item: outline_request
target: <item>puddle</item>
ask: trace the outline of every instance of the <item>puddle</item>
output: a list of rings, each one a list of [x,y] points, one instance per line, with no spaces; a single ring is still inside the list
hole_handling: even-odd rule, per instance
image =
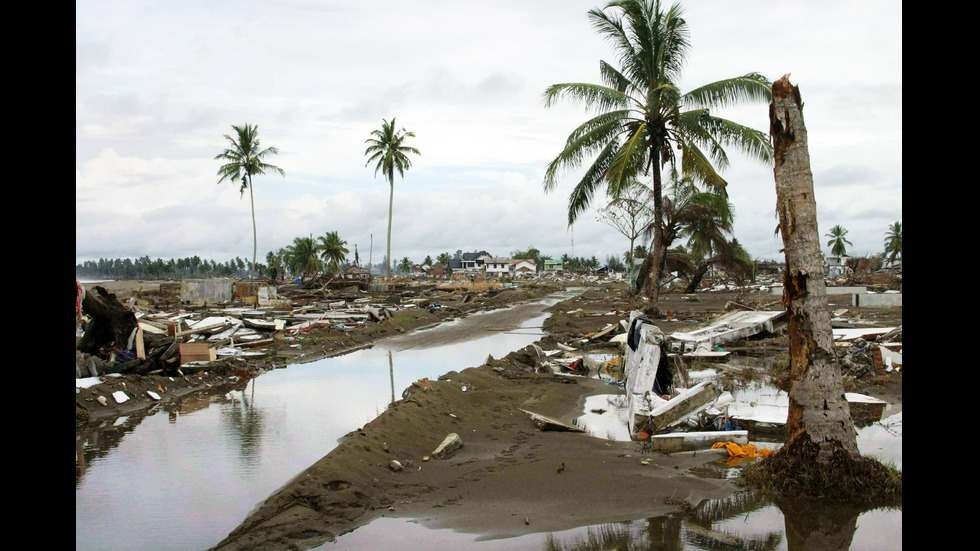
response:
[[[691,551],[711,551],[721,549],[759,549],[781,551],[799,547],[799,538],[824,538],[818,548],[825,551],[902,549],[902,508],[883,508],[866,511],[843,510],[839,507],[815,505],[785,511],[754,491],[740,491],[727,498],[703,501],[689,515],[675,514],[628,521],[590,525],[559,532],[537,533],[511,538],[485,540],[476,535],[444,529],[429,529],[410,519],[382,518],[314,549],[337,551],[394,548],[409,550],[453,549],[535,551],[585,551],[669,549]],[[397,547],[393,544],[396,533]]]

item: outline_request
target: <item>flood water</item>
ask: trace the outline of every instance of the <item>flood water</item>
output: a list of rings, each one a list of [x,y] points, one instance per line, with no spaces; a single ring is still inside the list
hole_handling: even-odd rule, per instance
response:
[[[237,389],[218,396],[196,396],[151,412],[122,417],[76,438],[76,549],[205,549],[219,542],[268,496],[337,446],[339,438],[377,417],[412,382],[483,364],[489,354],[499,358],[539,339],[546,308],[581,291],[571,290],[546,299],[501,310],[476,314],[432,328],[379,342],[375,347],[266,373]]]
[[[490,354],[498,358],[539,339],[547,307],[578,291],[502,311],[477,314],[438,327],[380,342],[373,348],[269,372],[222,395],[194,397],[147,412],[120,418],[76,438],[76,549],[205,549],[219,542],[267,497],[337,446],[338,439],[376,417],[415,380],[482,364]],[[694,515],[657,517],[498,540],[481,540],[479,535],[430,529],[409,520],[382,518],[326,544],[321,549],[538,549],[718,549],[717,533],[738,535],[746,548],[789,549],[786,534],[803,532],[796,512],[786,511],[748,491],[724,500],[705,501]],[[847,539],[838,549],[901,549],[901,509],[878,510],[848,514],[836,521]],[[860,450],[901,466],[901,412],[859,431]],[[700,476],[735,477],[739,467],[721,459]]]

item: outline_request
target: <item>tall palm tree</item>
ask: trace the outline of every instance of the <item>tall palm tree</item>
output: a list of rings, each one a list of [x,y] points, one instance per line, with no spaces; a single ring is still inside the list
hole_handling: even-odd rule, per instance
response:
[[[395,126],[395,117],[389,122],[383,119],[382,129],[372,131],[372,137],[365,141],[369,145],[365,152],[369,157],[365,167],[376,161],[375,177],[380,170],[388,181],[390,189],[386,262],[387,276],[391,277],[391,236],[393,193],[393,179],[396,169],[400,176],[404,177],[404,171],[410,169],[412,165],[408,156],[409,152],[420,156],[419,151],[415,148],[404,144],[405,139],[409,137],[415,137],[414,133],[408,131],[403,128],[396,131]]]
[[[264,157],[278,154],[278,149],[271,146],[265,149],[261,149],[257,125],[245,124],[241,126],[231,125],[235,132],[235,137],[224,134],[224,138],[230,142],[230,147],[216,156],[215,160],[228,161],[220,167],[217,173],[220,177],[218,184],[229,178],[233,183],[240,180],[241,184],[240,192],[242,196],[247,187],[250,192],[251,210],[253,225],[253,256],[252,263],[249,268],[249,277],[251,278],[257,255],[257,236],[254,205],[253,175],[264,175],[268,170],[286,176],[282,168],[263,162]]]
[[[322,268],[322,263],[318,256],[319,254],[319,248],[312,236],[306,237],[299,237],[295,238],[293,244],[287,247],[285,257],[286,264],[288,265],[294,274],[303,274],[304,278],[314,274]]]
[[[839,225],[835,225],[826,236],[831,239],[826,244],[831,247],[831,254],[834,256],[842,256],[846,255],[846,246],[853,244],[845,238],[848,230]]]
[[[326,263],[329,270],[336,273],[339,269],[342,262],[344,262],[349,251],[345,246],[347,242],[341,239],[337,231],[327,232],[326,236],[320,236],[317,241],[320,256]]]
[[[551,85],[544,93],[545,105],[549,106],[564,98],[578,100],[599,111],[597,115],[571,132],[563,149],[547,168],[543,183],[546,192],[556,189],[560,170],[576,168],[588,157],[595,158],[570,195],[568,209],[569,225],[588,207],[595,192],[604,187],[609,195],[616,198],[634,177],[651,173],[655,220],[663,220],[661,166],[676,163],[674,149],[681,152],[681,171],[708,185],[722,187],[728,184],[715,169],[725,169],[729,163],[725,147],[734,147],[768,164],[772,162],[772,147],[766,133],[711,115],[710,108],[729,106],[747,100],[767,102],[771,99],[770,83],[761,75],[752,73],[708,84],[682,94],[679,88],[680,73],[689,47],[687,25],[677,4],[664,11],[659,0],[616,0],[607,5],[608,11],[592,9],[589,16],[595,28],[613,42],[619,56],[620,69],[601,60],[600,69],[603,84],[571,83]],[[660,223],[655,227],[649,283],[645,291],[649,297],[648,309],[656,312],[659,295],[658,282],[665,250],[662,244]]]
[[[902,258],[902,224],[899,220],[889,226],[889,230],[886,234],[885,243],[885,253],[890,262],[894,262],[896,257]]]

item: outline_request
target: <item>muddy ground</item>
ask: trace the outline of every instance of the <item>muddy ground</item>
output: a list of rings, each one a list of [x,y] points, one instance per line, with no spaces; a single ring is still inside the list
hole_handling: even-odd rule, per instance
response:
[[[638,443],[608,441],[579,433],[540,431],[523,409],[568,422],[582,414],[586,396],[622,392],[595,379],[536,373],[533,367],[533,349],[528,347],[482,365],[448,373],[427,385],[414,383],[395,404],[370,423],[351,432],[341,444],[270,497],[214,549],[292,549],[313,547],[383,516],[419,519],[427,525],[501,537],[667,514],[707,498],[728,496],[737,488],[731,480],[703,475],[717,468],[718,451],[653,455]],[[551,350],[557,341],[590,350],[608,349],[608,343],[576,343],[584,335],[628,317],[630,306],[621,286],[597,287],[555,306],[543,327],[549,334],[537,344]],[[670,318],[656,322],[667,333],[689,330],[725,311],[732,302],[779,310],[778,296],[721,294],[663,295],[661,305]],[[850,382],[851,390],[872,395],[901,406],[901,372],[867,381]],[[771,336],[737,344],[777,355],[788,346],[785,337]],[[901,324],[901,308],[849,312],[886,325]],[[459,435],[464,446],[448,459],[432,459],[432,452],[450,432]],[[392,459],[401,463],[402,469],[392,469]]]

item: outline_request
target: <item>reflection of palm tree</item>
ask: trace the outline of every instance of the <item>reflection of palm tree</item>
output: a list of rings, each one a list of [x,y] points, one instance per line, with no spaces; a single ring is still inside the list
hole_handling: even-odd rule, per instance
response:
[[[854,534],[856,532],[858,515],[871,508],[863,508],[859,506],[840,503],[833,506],[821,507],[817,512],[809,504],[792,501],[777,500],[777,504],[784,516],[787,544],[789,549],[799,550],[844,551],[850,549]]]
[[[243,390],[240,401],[235,399],[226,407],[221,409],[221,417],[223,421],[227,421],[230,426],[237,430],[240,462],[243,468],[252,468],[259,459],[263,428],[265,424],[261,410],[255,407],[254,391],[255,379],[252,379],[252,392],[251,397],[246,396]]]
[[[550,532],[547,537],[544,549],[548,551],[602,551],[613,549],[627,551],[652,548],[661,549],[657,547],[648,547],[638,540],[633,529],[633,523],[628,522],[619,524],[603,524],[597,527],[588,527],[585,540],[577,539],[567,543],[560,541]]]
[[[392,353],[389,349],[388,354],[389,364],[391,387],[391,401],[390,405],[393,405],[395,401],[394,385],[393,374],[393,368]]]
[[[711,532],[713,523],[737,517],[741,517],[751,512],[760,510],[768,506],[773,506],[770,500],[759,492],[751,491],[743,491],[723,499],[713,499],[702,502],[686,520],[687,528],[700,526],[701,530],[685,530],[685,539],[690,544],[703,548],[722,547],[717,544],[723,542],[728,534],[721,532],[721,538],[711,538]],[[740,548],[759,550],[772,550],[778,548],[783,540],[783,534],[777,530],[760,536],[753,536],[749,537],[737,536],[741,541]]]

